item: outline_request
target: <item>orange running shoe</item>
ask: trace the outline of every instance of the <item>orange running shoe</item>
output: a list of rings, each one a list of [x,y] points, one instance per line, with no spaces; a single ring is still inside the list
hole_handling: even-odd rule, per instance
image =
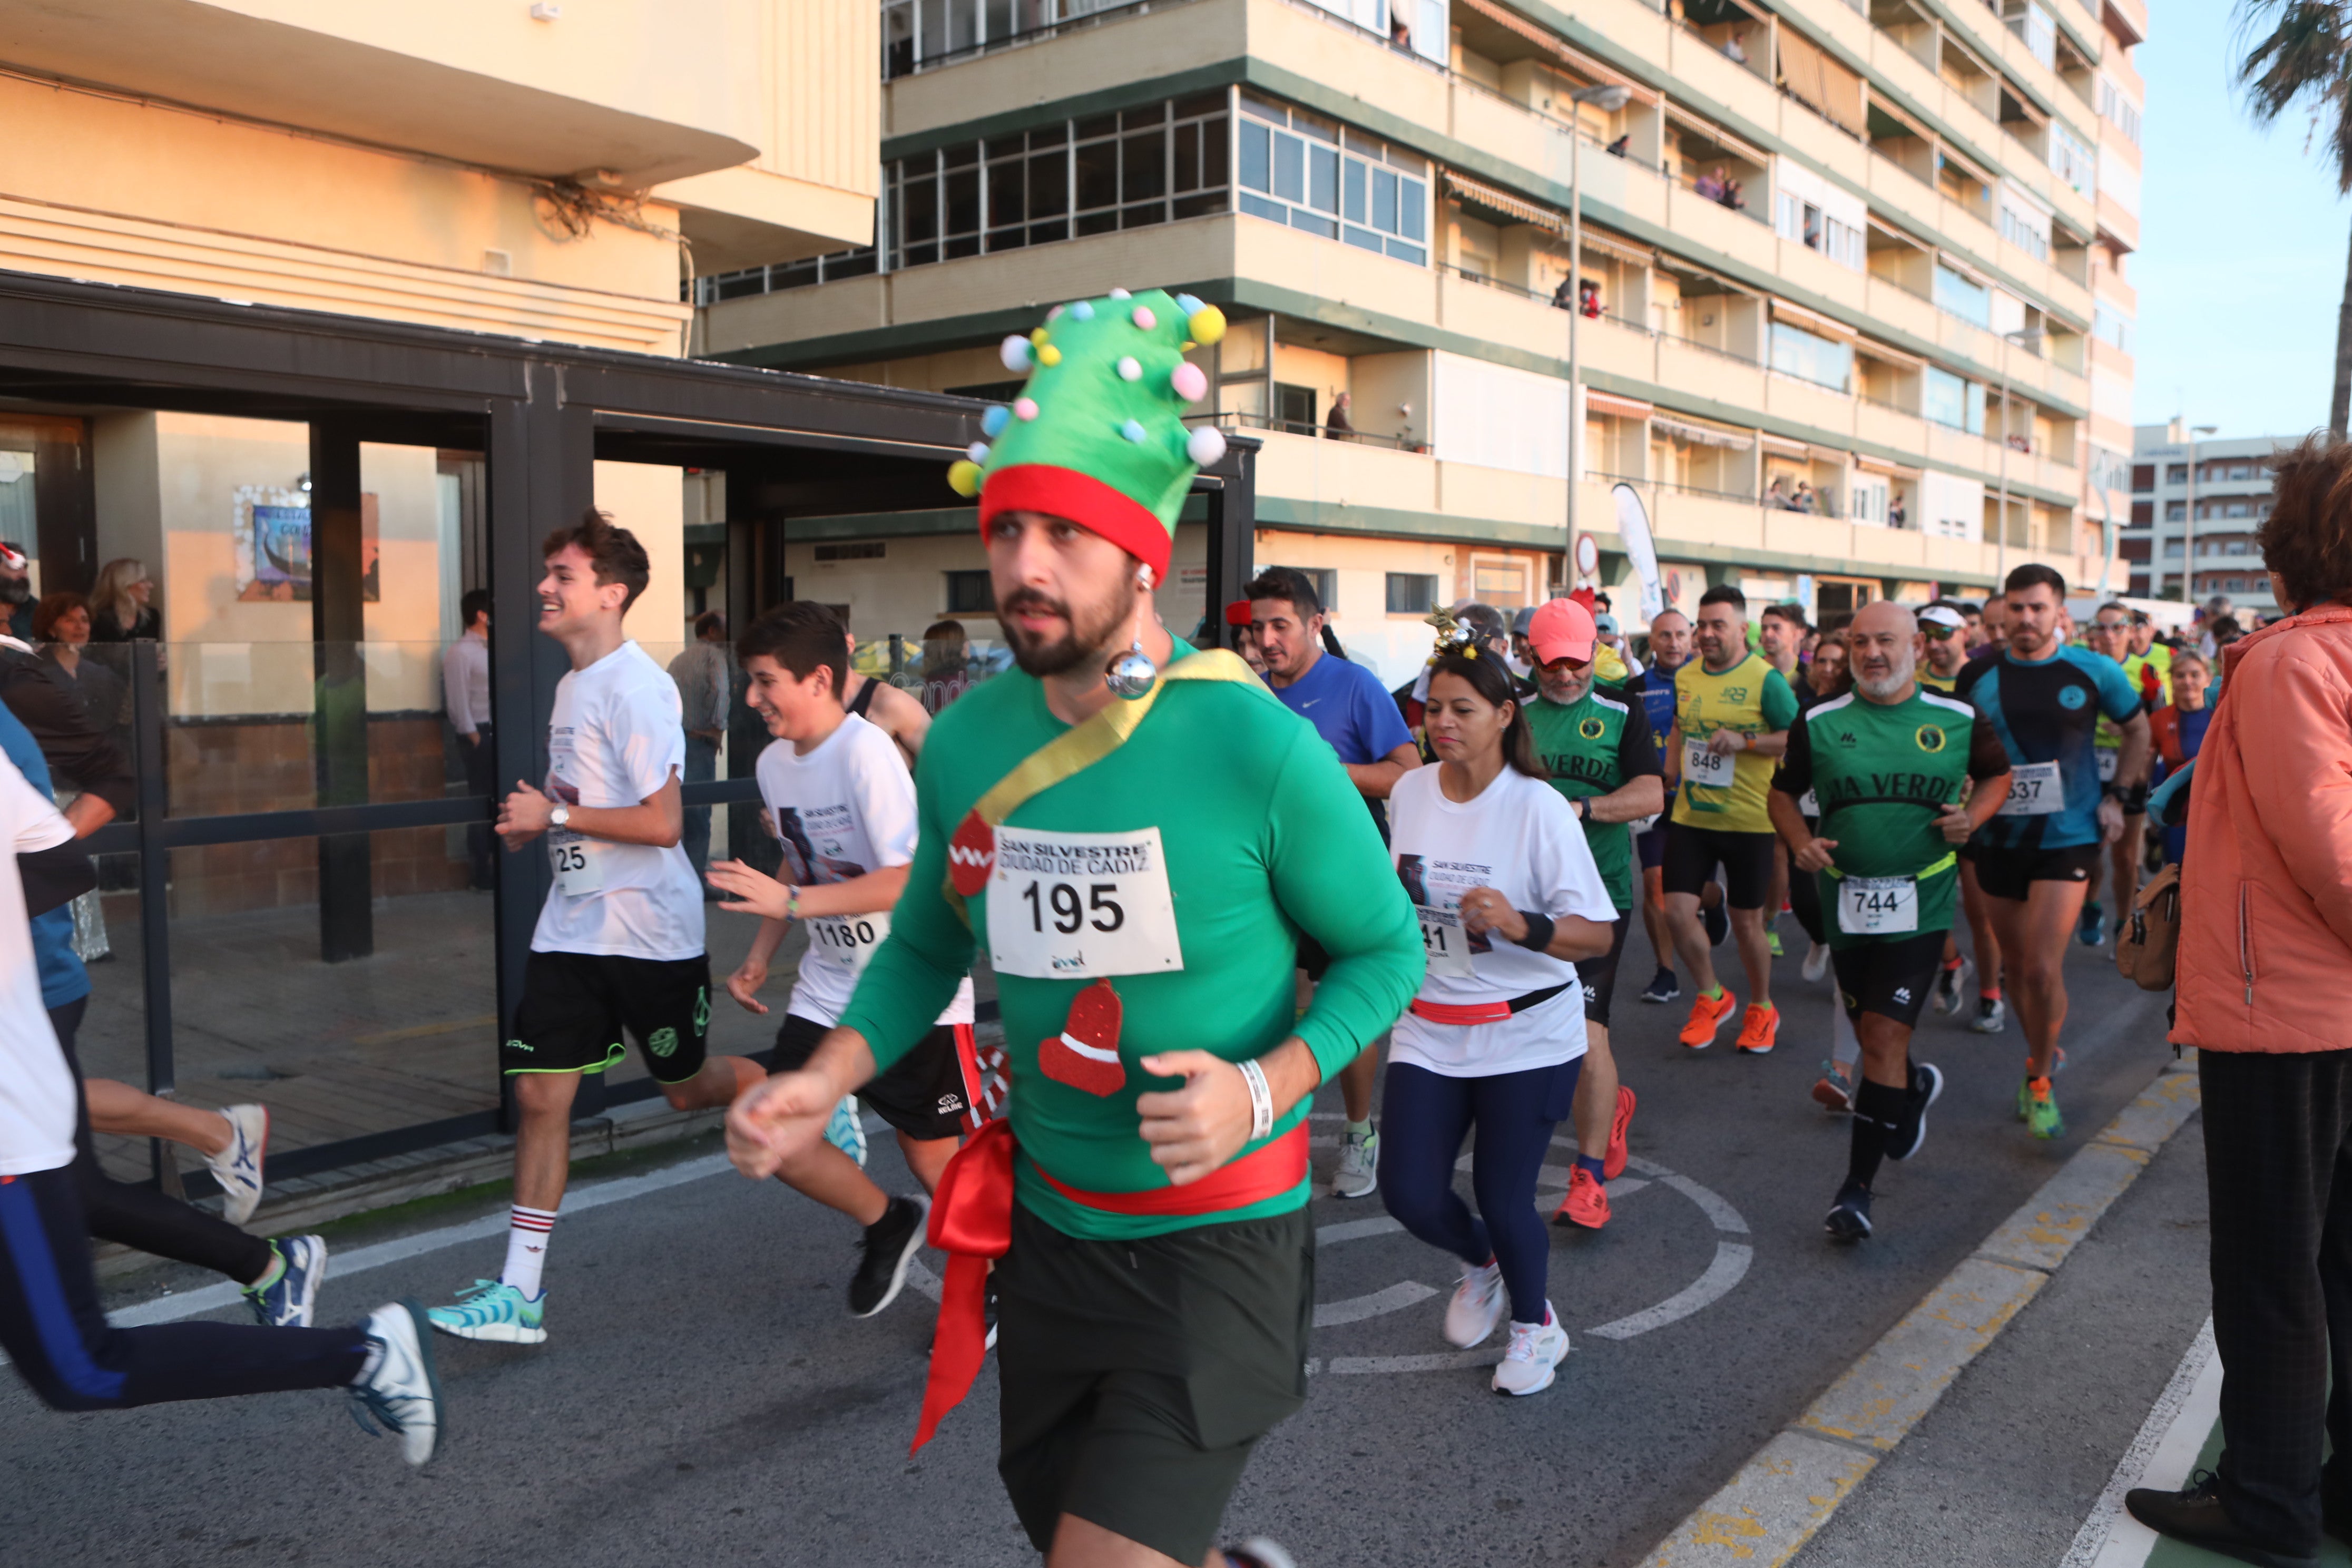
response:
[[[1631,1119],[1636,1107],[1636,1097],[1631,1088],[1621,1085],[1618,1089],[1616,1108],[1603,1158],[1603,1180],[1613,1181],[1623,1173],[1628,1160],[1627,1135]]]
[[[1703,994],[1696,995],[1689,1016],[1678,1036],[1679,1043],[1695,1049],[1705,1049],[1712,1044],[1722,1022],[1730,1015],[1737,1004],[1735,995],[1726,986],[1712,1001]]]
[[[1779,1017],[1776,1008],[1750,1003],[1744,1015],[1741,1029],[1736,1043],[1736,1050],[1745,1054],[1769,1054],[1775,1047]]]
[[[1580,1166],[1575,1169],[1569,1192],[1554,1215],[1555,1224],[1564,1220],[1585,1229],[1599,1230],[1611,1219],[1611,1208],[1605,1187],[1584,1168]]]

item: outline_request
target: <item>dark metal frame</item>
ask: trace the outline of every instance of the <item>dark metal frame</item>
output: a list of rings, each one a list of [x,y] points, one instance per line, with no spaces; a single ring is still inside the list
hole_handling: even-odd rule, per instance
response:
[[[484,451],[494,625],[532,626],[541,540],[576,521],[591,504],[598,458],[792,473],[814,468],[807,514],[839,513],[844,488],[875,496],[877,510],[940,505],[945,465],[982,435],[975,401],[709,362],[665,359],[0,272],[0,397],[227,414],[307,422],[341,442],[382,441]],[[171,847],[317,836],[324,857],[375,830],[484,821],[494,804],[481,795],[379,804],[323,803],[319,807],[184,819],[166,816],[164,687],[154,645],[133,647],[134,725],[141,759],[138,821],[112,825],[89,841],[93,852],[139,855],[149,1084],[160,1092],[174,1086],[166,858]],[[507,717],[493,727],[500,778],[543,773],[545,726],[564,660],[546,638],[505,636],[491,645],[492,711]],[[1209,502],[1208,624],[1222,630],[1221,605],[1239,597],[1252,570],[1256,442],[1241,437],[1195,482]],[[495,920],[499,1020],[511,1020],[549,872],[541,856],[500,856]],[[505,1113],[487,1111],[288,1152],[271,1168],[289,1177],[500,1130]],[[763,526],[781,533],[789,514],[730,528],[730,607],[740,617],[762,602],[750,578],[751,535]],[[752,781],[738,778],[686,786],[687,805],[755,799]],[[578,1114],[658,1091],[649,1080],[604,1092],[601,1076],[583,1082]]]

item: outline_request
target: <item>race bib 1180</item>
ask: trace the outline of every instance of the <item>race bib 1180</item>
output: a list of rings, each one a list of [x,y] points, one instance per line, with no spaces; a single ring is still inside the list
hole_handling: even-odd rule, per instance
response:
[[[812,917],[804,921],[811,950],[823,954],[827,961],[848,970],[853,975],[861,973],[882,942],[889,934],[891,916],[885,911],[837,917]]]
[[[1114,833],[1070,833],[1000,825],[995,830],[995,860],[987,883],[987,921],[992,967],[1001,973],[1044,979],[1080,979],[1182,970],[1183,966],[1160,830],[1155,826]]]

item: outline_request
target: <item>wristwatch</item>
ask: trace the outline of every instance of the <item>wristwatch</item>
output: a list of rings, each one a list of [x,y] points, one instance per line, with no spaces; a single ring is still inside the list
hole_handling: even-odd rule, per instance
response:
[[[1591,812],[1590,797],[1580,797],[1576,803],[1580,821],[1588,823],[1591,820]]]
[[[566,826],[570,818],[570,812],[567,805],[559,804],[552,807],[549,818],[551,826],[557,828],[562,828]]]

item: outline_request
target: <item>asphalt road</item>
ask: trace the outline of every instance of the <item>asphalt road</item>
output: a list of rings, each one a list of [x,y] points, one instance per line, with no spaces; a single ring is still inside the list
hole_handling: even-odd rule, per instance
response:
[[[1454,1265],[1382,1224],[1379,1202],[1319,1200],[1318,1300],[1327,1310],[1307,1407],[1265,1442],[1229,1516],[1234,1533],[1273,1533],[1309,1565],[1632,1563],[1853,1360],[2164,1066],[2163,1003],[2122,983],[2103,953],[2072,950],[2066,1141],[2034,1142],[2012,1115],[2021,1037],[1975,1037],[1956,1019],[1927,1018],[1916,1051],[1949,1079],[1921,1155],[1882,1177],[1876,1239],[1851,1250],[1826,1242],[1820,1221],[1843,1173],[1847,1128],[1807,1098],[1827,1046],[1829,986],[1802,984],[1789,921],[1780,1049],[1764,1059],[1682,1049],[1672,1038],[1684,1011],[1633,999],[1651,966],[1638,929],[1625,956],[1617,1034],[1622,1069],[1643,1100],[1631,1134],[1636,1167],[1605,1233],[1555,1232],[1551,1293],[1576,1345],[1552,1391],[1515,1402],[1487,1393],[1485,1369],[1454,1364],[1437,1330]],[[913,1290],[875,1321],[848,1320],[840,1300],[855,1242],[849,1224],[782,1191],[720,1174],[565,1218],[550,1251],[551,1342],[538,1349],[440,1342],[453,1423],[440,1463],[412,1474],[321,1394],[73,1417],[47,1414],[13,1381],[0,1382],[0,1563],[1026,1563],[1034,1561],[993,1477],[994,1366],[919,1460],[906,1457],[924,1373],[930,1309]],[[2003,1505],[2029,1514],[2032,1552],[1987,1553],[1984,1562],[2054,1561],[2134,1430],[2201,1311],[2201,1249],[2160,1225],[2104,1255],[2118,1270],[2056,1336],[2013,1332],[1970,1378],[2063,1410],[2104,1388],[2109,1416],[2057,1428],[1995,1405],[1951,1439],[1950,1462],[2034,1473],[2037,1445],[2074,1445],[2063,1470]],[[350,1317],[395,1294],[435,1300],[498,1266],[502,1243],[478,1239],[326,1285],[322,1318]],[[1895,1535],[1824,1542],[1811,1562],[1909,1560],[1935,1499]],[[339,1249],[500,1211],[495,1200],[346,1226]],[[2152,1178],[2132,1213],[2202,1205],[2189,1183]],[[162,1269],[131,1281],[124,1300],[205,1281]],[[1901,1503],[1907,1467],[1894,1465],[1870,1485]],[[2151,1270],[2162,1292],[2130,1289],[2131,1269]],[[877,1138],[877,1173],[904,1172]]]

